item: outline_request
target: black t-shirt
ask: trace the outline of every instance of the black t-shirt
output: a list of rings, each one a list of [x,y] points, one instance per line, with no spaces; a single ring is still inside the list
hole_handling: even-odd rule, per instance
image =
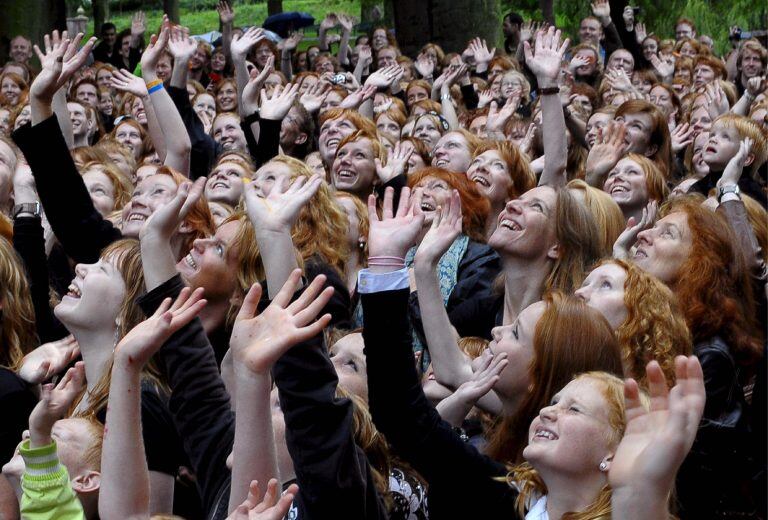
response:
[[[151,381],[143,380],[141,391],[141,409],[142,433],[147,462],[149,470],[164,473],[176,477],[179,466],[189,466],[183,447],[182,441],[175,428],[167,404],[167,397]],[[106,418],[106,408],[97,413],[97,418],[103,423]]]

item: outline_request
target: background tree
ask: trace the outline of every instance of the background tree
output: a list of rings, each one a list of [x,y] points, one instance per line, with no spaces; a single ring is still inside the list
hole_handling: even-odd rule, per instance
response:
[[[268,0],[267,5],[268,12],[268,16],[281,13],[283,12],[282,0]]]
[[[179,0],[163,0],[163,8],[164,12],[168,14],[170,21],[174,23],[180,23]]]
[[[31,39],[33,43],[41,44],[43,34],[48,33],[53,29],[66,30],[66,6],[64,0],[37,0],[33,1],[17,0],[0,0],[0,63],[4,63],[8,55],[10,40],[15,36],[21,34]]]
[[[99,35],[102,24],[109,19],[109,0],[92,0],[93,27],[94,34]]]
[[[427,42],[439,43],[446,52],[460,52],[465,49],[470,39],[477,36],[488,41],[489,47],[495,47],[501,36],[501,14],[499,0],[431,0],[425,1],[403,0],[392,0],[392,6],[398,42],[404,53],[413,54]]]

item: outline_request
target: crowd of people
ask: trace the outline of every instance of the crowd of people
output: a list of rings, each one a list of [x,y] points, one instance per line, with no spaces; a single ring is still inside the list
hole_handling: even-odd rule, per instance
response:
[[[503,46],[474,37],[460,54],[429,41],[412,57],[400,52],[394,30],[381,26],[356,37],[353,17],[330,14],[320,22],[317,44],[304,49],[300,32],[274,38],[223,0],[218,7],[222,37],[212,46],[166,18],[149,38],[142,12],[121,32],[107,22],[96,39],[54,31],[38,43],[17,35],[0,74],[0,451],[0,517],[12,519],[471,519],[705,519],[766,518],[766,381],[768,49],[734,28],[729,51],[721,57],[691,19],[679,19],[673,27],[646,27],[630,5],[618,11],[606,0],[595,0],[572,40],[556,28],[509,13],[503,18]]]

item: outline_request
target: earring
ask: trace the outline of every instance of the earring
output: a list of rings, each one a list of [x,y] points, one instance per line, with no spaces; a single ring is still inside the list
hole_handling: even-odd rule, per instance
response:
[[[602,471],[606,471],[606,470],[608,466],[606,462],[604,461],[600,463],[599,468]]]
[[[365,248],[366,242],[365,240],[360,239],[358,242],[358,246],[361,250]]]

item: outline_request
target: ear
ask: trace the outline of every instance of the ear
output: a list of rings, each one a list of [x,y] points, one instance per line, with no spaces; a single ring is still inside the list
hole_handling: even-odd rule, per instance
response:
[[[192,226],[190,225],[186,219],[180,224],[179,229],[179,233],[191,233],[193,230]]]
[[[744,166],[749,166],[754,162],[755,158],[755,154],[752,152],[750,152],[747,156],[744,162]]]
[[[295,144],[300,145],[305,143],[308,139],[308,135],[305,133],[300,133],[295,140]]]
[[[230,296],[229,302],[231,306],[238,308],[242,305],[244,296],[239,292],[231,297]]]
[[[658,146],[654,144],[651,144],[646,151],[644,155],[644,156],[648,157],[652,157],[658,150]]]
[[[78,494],[86,494],[98,492],[100,485],[100,481],[101,477],[100,472],[93,470],[87,470],[72,479],[71,482],[72,489]]]
[[[610,470],[610,468],[614,455],[615,454],[611,453],[605,456],[601,461],[599,465],[599,470],[602,472],[607,474]]]
[[[547,252],[547,258],[554,260],[555,260],[559,259],[560,255],[559,244],[554,244]]]

